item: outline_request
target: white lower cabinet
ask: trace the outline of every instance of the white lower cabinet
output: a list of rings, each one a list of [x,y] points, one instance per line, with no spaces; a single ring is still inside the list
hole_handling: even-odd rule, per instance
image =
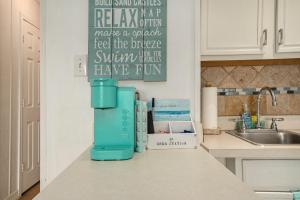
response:
[[[242,180],[249,185],[256,191],[294,191],[300,189],[300,160],[242,160]]]
[[[263,159],[227,158],[226,161],[226,167],[231,171],[245,183],[251,187],[262,200],[293,200],[293,195],[291,191],[300,191],[300,160],[294,159]]]
[[[293,194],[289,192],[256,192],[256,193],[260,198],[262,200],[293,200]]]

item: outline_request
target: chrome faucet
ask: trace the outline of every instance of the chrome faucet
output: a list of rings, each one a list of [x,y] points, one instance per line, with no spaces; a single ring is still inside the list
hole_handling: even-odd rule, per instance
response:
[[[284,118],[273,118],[271,119],[272,121],[270,129],[276,130],[277,133],[278,131],[278,126],[276,122],[280,122],[284,121]]]
[[[270,94],[272,98],[272,106],[276,106],[277,104],[277,102],[276,97],[274,93],[270,87],[263,87],[260,91],[257,98],[257,120],[256,127],[257,129],[261,129],[262,128],[260,122],[260,104],[262,93],[265,91],[269,91]]]

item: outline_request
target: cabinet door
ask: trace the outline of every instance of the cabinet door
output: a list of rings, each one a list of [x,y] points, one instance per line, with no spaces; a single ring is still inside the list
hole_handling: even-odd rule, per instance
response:
[[[201,0],[201,51],[202,55],[236,55],[259,54],[263,54],[263,46],[267,38],[267,30],[263,30],[263,0]]]
[[[300,7],[300,1],[298,0],[277,0],[277,20],[276,47],[277,53],[281,53],[300,52],[300,11],[299,13]]]
[[[300,160],[242,160],[242,177],[241,175],[242,180],[254,190],[257,191],[283,191],[281,192],[298,191],[300,188],[300,175],[299,171],[300,167]]]
[[[256,193],[260,198],[262,200],[293,200],[293,196],[292,193],[286,192],[256,192]]]

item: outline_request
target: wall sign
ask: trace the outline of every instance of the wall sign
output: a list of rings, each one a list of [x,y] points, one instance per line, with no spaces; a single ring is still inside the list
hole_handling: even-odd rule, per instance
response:
[[[89,80],[102,77],[109,77],[118,80],[134,80],[157,81],[166,81],[166,66],[167,44],[167,0],[89,0],[89,41],[88,72]]]

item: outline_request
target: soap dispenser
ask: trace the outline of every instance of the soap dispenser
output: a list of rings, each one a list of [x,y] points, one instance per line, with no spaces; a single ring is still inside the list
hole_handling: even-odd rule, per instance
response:
[[[243,105],[243,107],[242,120],[244,121],[247,129],[248,129],[252,128],[251,113],[249,111],[248,106],[245,102]]]

